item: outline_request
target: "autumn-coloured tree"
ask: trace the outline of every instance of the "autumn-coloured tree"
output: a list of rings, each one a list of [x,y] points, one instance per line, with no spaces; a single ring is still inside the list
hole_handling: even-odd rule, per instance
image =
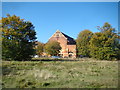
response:
[[[44,48],[44,44],[40,42],[36,42],[36,44],[37,44],[35,48],[36,49],[36,53],[39,57],[40,56],[43,54]]]
[[[61,49],[60,43],[56,41],[48,41],[50,42],[46,43],[45,48],[45,50],[49,55],[54,56],[58,55]]]
[[[78,55],[83,55],[87,57],[90,57],[89,45],[90,43],[89,42],[91,38],[93,33],[89,30],[85,30],[81,31],[78,35],[76,42],[77,42],[77,47]]]
[[[113,28],[112,27],[109,23],[106,23],[102,26],[104,27],[99,27],[100,32],[94,33],[94,35],[92,37],[90,41],[90,53],[92,57],[103,60],[103,59],[108,60],[118,59],[120,58],[119,54],[120,56],[119,52],[120,54],[120,45],[118,41],[118,36],[115,32],[115,29]]]
[[[34,29],[34,27],[32,23],[28,21],[24,21],[23,19],[20,19],[20,17],[15,16],[17,15],[12,15],[14,16],[7,15],[7,17],[3,17],[1,21],[3,22],[0,25],[0,26],[2,29],[2,58],[6,60],[29,60],[31,57],[35,52],[35,50],[33,48],[35,44],[36,36],[35,37],[36,33]]]

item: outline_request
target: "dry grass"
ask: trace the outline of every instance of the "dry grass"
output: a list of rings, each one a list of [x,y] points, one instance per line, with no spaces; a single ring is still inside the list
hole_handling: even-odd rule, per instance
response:
[[[15,61],[4,61],[2,62],[3,66],[3,79],[2,86],[5,88],[117,88],[118,84],[118,61],[97,61],[90,59],[85,60],[85,59],[81,61],[76,61],[72,62],[68,61],[53,61],[49,62],[41,61],[27,61],[23,62]]]

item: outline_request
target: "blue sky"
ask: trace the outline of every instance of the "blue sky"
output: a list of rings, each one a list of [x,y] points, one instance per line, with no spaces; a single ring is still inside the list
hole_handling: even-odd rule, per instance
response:
[[[100,32],[97,30],[97,26],[104,26],[102,25],[106,22],[109,22],[112,26],[118,30],[118,2],[3,2],[2,5],[2,16],[6,18],[6,14],[14,15],[22,17],[21,18],[21,19],[25,19],[25,21],[31,21],[35,27],[35,29],[37,33],[37,40],[42,42],[45,43],[48,41],[48,40],[56,31],[58,29],[62,32],[76,39],[79,32],[85,29],[88,29],[92,31],[93,32]]]

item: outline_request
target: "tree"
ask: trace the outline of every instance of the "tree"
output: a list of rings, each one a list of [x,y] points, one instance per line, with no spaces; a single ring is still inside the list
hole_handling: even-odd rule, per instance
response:
[[[12,16],[8,15],[6,16],[8,17],[3,17],[2,20],[2,24],[1,22],[0,26],[2,29],[2,58],[8,60],[29,60],[35,52],[35,50],[33,49],[35,45],[36,35],[35,37],[36,33],[34,29],[34,27],[31,22],[27,21],[24,21],[24,19],[20,19],[20,17],[18,17],[15,15]]]
[[[103,60],[103,59],[107,60],[111,60],[117,58],[117,59],[120,58],[119,54],[120,50],[120,45],[118,40],[118,36],[115,32],[115,29],[113,28],[112,27],[109,23],[106,23],[102,26],[104,27],[101,27],[97,28],[101,31],[100,32],[94,33],[94,34],[91,39],[90,42],[90,51],[91,51],[90,53],[92,57]]]
[[[45,48],[45,50],[49,55],[54,56],[58,55],[61,49],[60,43],[56,41],[48,41],[50,42],[46,43]]]
[[[39,56],[41,56],[44,50],[44,44],[40,42],[35,43],[37,44],[35,48],[36,50],[36,54]]]
[[[78,55],[83,55],[89,57],[90,57],[89,45],[90,43],[89,42],[91,38],[93,33],[89,30],[85,30],[81,31],[78,35],[76,42],[77,42],[77,47]]]

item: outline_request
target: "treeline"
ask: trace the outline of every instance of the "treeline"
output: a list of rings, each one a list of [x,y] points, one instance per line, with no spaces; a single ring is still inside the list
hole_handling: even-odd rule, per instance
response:
[[[19,19],[21,18],[14,15],[13,16],[7,15],[7,17],[2,18],[0,25],[0,27],[2,31],[2,59],[5,60],[29,60],[36,54],[40,56],[45,52],[50,55],[58,55],[58,52],[59,54],[61,48],[59,43],[55,41],[51,42],[46,42],[48,43],[44,44],[40,42],[36,42],[37,37],[36,36],[36,32],[35,32],[33,24],[29,21],[25,21],[24,19]],[[90,57],[103,60],[119,60],[120,58],[120,45],[119,41],[120,37],[116,32],[116,31],[109,23],[105,23],[103,26],[98,28],[100,31],[101,32],[94,33],[89,30],[84,30],[80,32],[78,36],[76,41],[77,47],[77,52],[78,56],[82,55],[86,57]]]
[[[101,31],[99,32],[94,33],[89,30],[84,30],[80,32],[78,36],[76,41],[77,43],[78,56],[81,55],[83,55],[87,57],[92,57],[97,59],[106,60],[116,60],[120,59],[120,35],[119,37],[117,30],[116,32],[115,28],[111,28],[113,27],[108,23],[106,22],[102,27],[98,27],[98,29]]]

